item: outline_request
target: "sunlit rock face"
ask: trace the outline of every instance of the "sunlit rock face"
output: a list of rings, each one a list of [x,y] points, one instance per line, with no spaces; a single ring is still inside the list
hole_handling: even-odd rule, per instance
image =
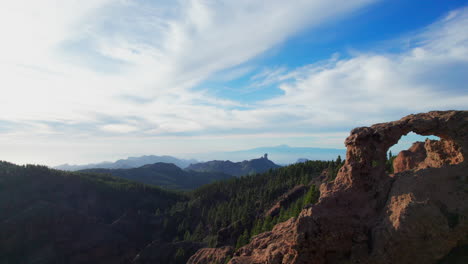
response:
[[[313,263],[436,263],[462,243],[468,234],[468,195],[466,191],[468,174],[467,158],[468,150],[468,111],[435,111],[405,117],[397,121],[356,128],[346,140],[347,152],[346,162],[333,182],[322,184],[320,189],[321,195],[319,203],[303,209],[300,215],[276,226],[273,230],[254,237],[250,243],[236,251],[229,263],[233,264],[262,263],[277,264],[284,263],[298,264]],[[411,131],[421,135],[435,135],[441,138],[440,142],[428,141],[414,145],[408,152],[398,157],[398,173],[389,176],[385,171],[386,152],[402,137]]]
[[[198,263],[199,264],[207,264],[218,263],[222,264],[227,262],[228,256],[232,255],[234,248],[229,246],[225,246],[227,247],[213,248],[205,248],[201,249],[191,256],[187,263],[188,264]]]

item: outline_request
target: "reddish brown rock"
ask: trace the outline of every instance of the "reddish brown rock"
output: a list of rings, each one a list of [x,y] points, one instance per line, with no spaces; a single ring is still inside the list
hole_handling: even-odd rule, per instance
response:
[[[454,142],[450,140],[444,139],[439,140],[441,141],[433,140],[426,140],[425,144],[425,148],[427,153],[427,157],[424,161],[424,167],[428,167],[439,168],[443,166],[448,165],[458,164],[464,161],[463,155],[461,152],[461,148]]]
[[[412,263],[435,263],[444,256],[468,235],[468,209],[467,204],[468,198],[466,193],[461,188],[466,187],[467,167],[457,166],[448,166],[438,169],[429,168],[413,172],[403,172],[393,184],[387,202],[378,219],[378,223],[371,230],[372,246],[371,263]]]
[[[187,263],[188,264],[198,263],[199,264],[224,264],[232,255],[234,251],[234,248],[229,246],[225,246],[227,247],[215,248],[205,248],[198,250],[195,254],[191,256]]]
[[[426,159],[427,155],[424,142],[414,142],[410,149],[402,151],[399,153],[393,162],[394,173],[398,173],[404,171],[413,169],[417,167],[422,162]]]
[[[431,167],[434,168],[439,168],[448,165],[461,163],[464,159],[459,146],[452,141],[447,139],[435,140],[430,140],[428,139],[424,142],[415,142],[410,149],[400,152],[393,162],[394,172],[396,173],[414,169],[417,170]]]
[[[297,235],[294,227],[295,223],[295,218],[292,218],[284,222],[276,225],[271,232],[265,232],[254,237],[249,245],[241,248],[235,252],[233,259],[228,263],[235,264],[244,264],[265,263],[274,264],[291,263],[290,261],[294,259],[298,252],[294,248],[294,239]]]
[[[273,230],[254,237],[250,244],[236,251],[230,263],[234,264],[253,263],[289,263],[294,264],[319,263],[435,263],[446,255],[461,241],[468,235],[468,195],[465,191],[468,187],[468,168],[467,164],[468,144],[468,111],[438,111],[408,116],[397,121],[354,129],[346,140],[347,152],[346,162],[333,182],[324,184],[320,187],[321,195],[318,203],[303,210],[297,219],[291,219],[276,226]],[[412,131],[422,135],[435,135],[441,138],[441,143],[430,143],[425,148],[427,152],[438,153],[426,165],[439,167],[399,173],[390,178],[385,172],[386,151],[403,136]],[[456,161],[460,161],[458,165],[446,166]],[[453,146],[457,151],[450,151],[449,146]]]

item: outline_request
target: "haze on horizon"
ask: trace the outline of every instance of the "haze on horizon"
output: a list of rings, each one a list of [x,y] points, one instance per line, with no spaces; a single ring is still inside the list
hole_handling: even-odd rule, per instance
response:
[[[164,1],[110,0],[45,0],[41,1],[11,0],[0,3],[0,91],[0,159],[12,162],[57,165],[63,163],[89,163],[148,154],[186,156],[192,153],[232,151],[285,144],[298,147],[344,148],[343,142],[351,128],[395,120],[409,114],[434,110],[468,109],[468,5],[466,1],[429,0],[424,2],[397,0],[369,0],[221,1],[199,0]]]

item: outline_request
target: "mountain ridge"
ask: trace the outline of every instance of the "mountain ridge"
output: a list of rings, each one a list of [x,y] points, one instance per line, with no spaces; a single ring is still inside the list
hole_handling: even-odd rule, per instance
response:
[[[115,169],[95,168],[80,170],[80,172],[107,174],[114,176],[146,184],[154,185],[168,189],[183,190],[189,190],[194,189],[202,185],[216,181],[230,178],[234,176],[219,172],[200,172],[188,170],[184,170],[172,163],[157,162],[157,163],[143,165],[137,168],[121,169]]]
[[[228,160],[224,161],[220,160],[216,160],[200,163],[192,164],[185,169],[190,170],[201,172],[220,172],[236,176],[241,176],[250,174],[261,173],[265,172],[271,169],[274,169],[282,167],[268,159],[267,154],[262,157],[257,159],[245,160],[241,162],[233,162]]]
[[[294,147],[283,144],[278,146],[261,147],[243,150],[219,152],[201,153],[183,154],[181,158],[168,155],[146,155],[121,159],[113,162],[107,161],[97,163],[81,164],[76,165],[67,163],[52,167],[55,169],[74,171],[93,168],[105,168],[109,169],[128,168],[134,168],[158,162],[173,163],[183,169],[187,168],[191,164],[206,162],[212,160],[229,160],[233,162],[239,162],[256,158],[264,153],[268,153],[272,157],[276,164],[281,164],[285,165],[295,163],[298,158],[304,158],[308,160],[330,160],[335,159],[338,155],[345,156],[345,149],[331,148],[305,147]]]
[[[159,162],[172,163],[179,167],[183,169],[188,166],[192,163],[196,163],[198,161],[194,159],[180,159],[172,156],[166,155],[159,156],[157,155],[142,155],[144,156],[133,157],[129,157],[125,159],[120,159],[114,162],[104,161],[106,162],[84,164],[80,165],[71,165],[67,163],[53,167],[55,169],[65,170],[70,171],[75,171],[87,169],[101,168],[104,169],[127,169],[140,167],[147,164],[151,164]]]
[[[293,147],[288,145],[282,144],[283,145],[260,147],[250,149],[234,151],[218,152],[206,153],[192,154],[201,160],[221,160],[242,161],[246,159],[254,159],[264,153],[268,153],[272,160],[274,160],[276,164],[292,164],[296,162],[298,158],[305,158],[309,160],[333,160],[339,155],[344,157],[346,153],[346,149],[332,148],[306,147]]]

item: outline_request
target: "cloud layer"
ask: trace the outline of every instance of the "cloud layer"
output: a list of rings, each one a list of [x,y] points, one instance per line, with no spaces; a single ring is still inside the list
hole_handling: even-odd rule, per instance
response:
[[[329,125],[340,124],[352,125],[373,123],[393,119],[406,114],[431,110],[464,109],[468,108],[468,90],[466,86],[468,79],[465,73],[468,71],[468,34],[466,30],[468,26],[468,8],[453,12],[416,35],[396,41],[394,45],[408,46],[399,53],[358,53],[346,59],[338,59],[336,56],[327,61],[297,69],[280,75],[272,75],[277,79],[280,88],[284,91],[284,95],[261,103],[266,107],[288,109],[291,113],[300,112],[304,115],[299,119],[312,126],[323,124]]]
[[[337,1],[299,0],[287,4],[279,0],[266,2],[260,1],[161,1],[156,3],[129,0],[113,1],[104,0],[68,1],[38,1],[14,1],[4,4],[0,12],[0,31],[3,35],[0,50],[1,91],[0,104],[0,143],[10,147],[0,149],[0,154],[6,157],[13,152],[32,152],[43,148],[41,141],[55,146],[58,154],[70,144],[80,149],[73,158],[102,148],[102,157],[111,157],[109,153],[132,154],[137,153],[160,154],[179,152],[199,152],[218,148],[233,149],[252,144],[269,144],[282,138],[292,144],[325,132],[345,133],[350,127],[395,119],[407,114],[436,109],[466,109],[468,105],[467,77],[468,65],[468,9],[456,10],[419,32],[390,43],[399,49],[399,53],[359,52],[341,55],[331,54],[330,59],[294,69],[273,65],[259,73],[252,61],[296,34],[335,21],[377,1],[369,0]],[[252,72],[251,86],[282,90],[282,94],[265,100],[251,102],[220,96],[216,89],[202,87],[203,82],[212,79],[234,79]],[[321,142],[312,140],[311,144],[330,142],[320,136]],[[334,138],[329,147],[341,147]],[[235,139],[223,143],[223,137]]]

